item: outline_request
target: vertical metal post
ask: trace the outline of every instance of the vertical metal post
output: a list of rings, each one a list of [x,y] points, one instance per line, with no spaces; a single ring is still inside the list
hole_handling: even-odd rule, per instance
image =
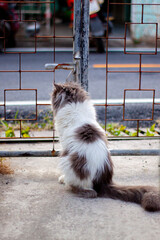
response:
[[[74,0],[74,15],[73,32],[73,39],[74,37],[73,44],[73,60],[76,64],[76,68],[74,74],[74,79],[76,82],[80,82],[81,77],[80,70],[80,57],[81,39],[81,0]]]
[[[81,84],[83,88],[87,91],[88,91],[88,70],[89,52],[89,0],[82,0],[82,13],[81,18],[82,22],[81,29]]]
[[[79,0],[74,0],[74,20],[73,35],[74,39],[73,44],[73,49],[74,57],[76,53],[81,51],[80,50],[81,45],[80,47],[81,31],[81,1]]]

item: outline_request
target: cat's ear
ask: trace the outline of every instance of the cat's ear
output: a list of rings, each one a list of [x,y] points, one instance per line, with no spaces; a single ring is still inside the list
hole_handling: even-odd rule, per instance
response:
[[[58,84],[54,83],[54,88],[58,91],[60,91],[62,88],[62,86]]]

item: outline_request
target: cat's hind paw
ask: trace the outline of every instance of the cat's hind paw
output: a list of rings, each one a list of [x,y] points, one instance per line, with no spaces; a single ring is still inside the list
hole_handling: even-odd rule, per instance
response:
[[[71,186],[71,189],[73,193],[77,194],[77,196],[84,198],[97,198],[97,192],[95,190],[91,189],[85,189],[73,186]]]
[[[61,175],[58,179],[58,182],[61,184],[65,184],[65,175]]]

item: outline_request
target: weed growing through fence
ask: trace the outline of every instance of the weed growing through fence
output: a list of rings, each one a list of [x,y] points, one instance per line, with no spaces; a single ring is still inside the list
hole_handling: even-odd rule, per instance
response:
[[[53,122],[52,117],[48,114],[46,113],[42,119],[40,121],[31,123],[32,122],[22,121],[22,125],[21,136],[24,138],[28,138],[31,136],[31,132],[33,131],[52,130],[53,130]],[[136,137],[137,135],[137,130],[131,129],[127,129],[127,127],[118,123],[108,123],[106,127],[106,135],[117,136],[126,136]],[[15,130],[19,130],[19,122],[18,120],[13,122],[13,121],[9,123],[1,119],[0,120],[0,131],[1,129],[4,133],[5,131],[5,136],[6,138],[10,138],[15,137]],[[139,133],[143,136],[151,137],[156,135],[160,135],[160,130],[158,129],[157,131],[156,126],[156,124],[154,124],[149,128],[143,129],[139,129]],[[18,110],[14,118],[17,119],[18,114]],[[102,127],[105,128],[105,126],[101,124]],[[158,124],[158,120],[156,123]]]
[[[19,127],[18,123],[7,123],[6,121],[2,120],[0,120],[0,129],[5,132],[5,137],[7,138],[11,138],[15,137],[15,130],[18,130],[19,128]],[[29,131],[30,133],[30,127],[25,124],[22,122],[23,131],[22,129],[21,133],[22,137],[30,137]]]
[[[137,130],[136,132],[132,130],[127,130],[127,127],[123,125],[119,125],[118,123],[110,123],[112,124],[107,124],[106,131],[110,133],[111,135],[116,136],[121,136],[125,135],[132,136],[137,136]]]
[[[113,136],[122,136],[127,135],[132,137],[137,136],[137,131],[135,131],[132,129],[127,129],[127,127],[123,125],[119,125],[118,123],[109,123],[111,124],[107,124],[106,128],[106,132],[110,133]],[[145,136],[151,136],[160,135],[160,131],[155,130],[155,125],[157,124],[153,124],[151,127],[144,130],[139,129],[139,133],[140,133]],[[100,125],[104,128],[106,127],[104,125]]]
[[[28,127],[24,127],[26,128],[22,130],[21,133],[22,137],[26,138],[30,137],[29,131],[30,133],[30,127],[26,126]]]
[[[153,124],[148,130],[147,128],[146,136],[154,136],[156,132],[155,129],[155,124]]]
[[[5,129],[5,137],[7,138],[12,137],[10,138],[15,137],[15,135],[13,127],[10,126],[6,121],[2,120],[0,120],[2,130],[3,129]]]

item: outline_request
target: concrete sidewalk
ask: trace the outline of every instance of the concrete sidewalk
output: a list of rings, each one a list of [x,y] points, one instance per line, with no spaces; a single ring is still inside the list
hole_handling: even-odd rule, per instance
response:
[[[160,230],[159,226],[160,220],[160,213],[150,213],[146,212],[138,205],[131,203],[127,203],[110,199],[82,199],[77,197],[68,191],[67,187],[59,184],[57,180],[60,174],[57,168],[59,158],[14,158],[6,160],[14,171],[14,175],[0,175],[0,239],[7,240],[74,240],[86,240],[90,239],[97,240],[136,240],[158,240],[160,235]],[[128,185],[140,185],[138,184],[159,186],[159,157],[113,157],[115,172],[114,180],[118,183]],[[109,141],[109,149],[154,149],[159,147],[159,140],[145,140],[133,141]],[[0,144],[0,150],[47,150],[52,149],[52,143],[43,143],[35,144]],[[56,150],[60,147],[56,145]]]

